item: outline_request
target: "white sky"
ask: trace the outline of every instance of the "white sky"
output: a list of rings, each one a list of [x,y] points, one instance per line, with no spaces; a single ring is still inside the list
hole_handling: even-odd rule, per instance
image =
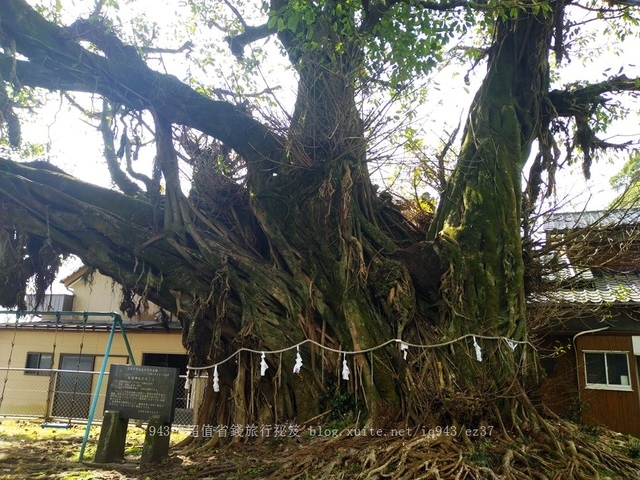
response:
[[[102,142],[98,131],[80,119],[77,114],[66,106],[61,106],[57,94],[50,94],[52,101],[50,106],[43,111],[37,119],[29,118],[23,127],[24,135],[30,142],[51,143],[51,150],[47,158],[60,167],[86,181],[106,187],[110,186],[109,174],[102,158]],[[422,127],[432,141],[436,141],[444,128],[450,130],[464,117],[485,70],[481,65],[475,70],[471,86],[466,88],[463,81],[464,70],[456,69],[457,76],[453,76],[451,68],[444,70],[434,78],[431,100],[422,106],[418,126]],[[609,160],[593,164],[591,181],[585,182],[579,164],[558,174],[558,198],[574,199],[562,209],[569,210],[582,209],[587,201],[589,210],[605,208],[615,196],[609,185],[609,178],[619,170],[626,157],[612,154]],[[638,37],[627,40],[619,54],[614,53],[603,37],[598,37],[598,41],[591,46],[593,62],[586,63],[575,61],[562,67],[562,83],[580,80],[599,81],[604,80],[603,69],[610,67],[608,74],[616,74],[622,66],[629,77],[640,76],[640,72],[635,64],[640,45]],[[279,73],[283,70],[276,64],[263,73],[269,87],[281,85],[285,103],[290,109],[294,98],[291,72]],[[640,138],[640,120],[636,112],[626,120],[617,122],[610,130],[616,134],[610,141],[625,141],[629,138]],[[169,26],[169,34],[173,41],[160,46],[177,49],[189,36],[175,26]],[[169,18],[175,20],[175,14],[168,14],[154,2],[154,8],[144,10],[147,17],[156,22],[163,23]],[[180,57],[164,56],[165,63],[173,74],[180,76],[186,71]],[[76,260],[63,267],[60,274],[61,278],[73,272],[81,264]],[[53,293],[65,293],[64,287],[60,284],[53,287]],[[635,101],[635,110],[640,111],[640,105]],[[275,51],[275,44],[271,42],[271,48]],[[192,39],[197,47],[198,39]]]
[[[51,93],[53,103],[44,112],[41,120],[23,128],[30,141],[45,143],[51,142],[50,160],[62,168],[87,181],[104,186],[110,186],[108,171],[102,159],[102,145],[99,133],[78,118],[77,114],[65,106],[60,107],[56,95]],[[480,66],[475,70],[471,87],[465,88],[460,68],[454,70],[459,74],[454,78],[451,69],[444,70],[434,78],[431,100],[421,108],[419,127],[424,129],[431,141],[436,142],[444,128],[451,130],[465,113],[484,73],[484,67]],[[627,39],[621,52],[616,53],[614,47],[607,44],[608,40],[601,34],[590,46],[590,63],[574,61],[562,67],[562,83],[579,80],[600,81],[608,74],[616,74],[621,67],[629,77],[640,76],[640,70],[634,65],[640,46],[639,37]],[[574,172],[564,171],[558,175],[559,196],[576,197],[576,207],[590,197],[590,208],[601,208],[607,205],[613,196],[610,190],[608,180],[611,175],[616,173],[626,158],[622,156],[611,154],[608,161],[600,162],[592,166],[592,180],[585,183],[578,165],[573,168]],[[214,29],[200,32],[210,37],[202,39],[192,38],[175,23],[178,16],[174,11],[167,12],[167,8],[146,8],[147,2],[137,2],[130,8],[143,7],[136,15],[145,15],[149,21],[167,25],[165,32],[169,37],[163,47],[177,48],[187,39],[193,40],[197,48],[221,34]],[[618,122],[609,130],[616,133],[610,141],[624,141],[632,136],[636,138],[640,137],[640,122],[637,113],[625,121]],[[285,93],[293,90],[292,73],[277,74],[283,71],[275,64],[272,72],[263,72],[269,86],[282,85]],[[185,65],[181,56],[164,55],[164,65],[178,76],[185,74]],[[290,106],[293,100],[293,94],[285,94],[283,98]],[[124,19],[128,12],[121,10],[120,14]],[[274,53],[276,48],[274,42],[269,43]],[[90,4],[81,4],[83,8],[88,8]],[[602,74],[608,66],[610,71]]]

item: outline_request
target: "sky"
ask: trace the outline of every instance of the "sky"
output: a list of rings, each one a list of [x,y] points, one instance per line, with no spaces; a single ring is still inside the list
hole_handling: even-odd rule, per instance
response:
[[[102,160],[102,146],[99,132],[61,102],[57,94],[49,94],[52,100],[37,122],[30,119],[24,130],[31,141],[52,144],[48,159],[65,170],[87,181],[107,187],[111,185],[107,169]],[[450,131],[466,115],[466,111],[484,73],[484,67],[480,66],[472,72],[471,85],[465,86],[460,67],[445,69],[436,75],[430,85],[429,101],[420,108],[416,126],[424,130],[428,143],[436,143],[444,128]],[[635,64],[637,54],[640,49],[640,39],[628,38],[622,51],[616,52],[617,45],[609,45],[603,34],[598,36],[588,45],[589,55],[586,60],[573,60],[562,65],[562,83],[584,80],[599,81],[620,70],[630,76],[640,76],[640,72]],[[558,198],[576,198],[566,208],[571,209],[579,207],[588,200],[592,209],[604,208],[616,194],[609,188],[609,178],[618,171],[624,161],[624,156],[612,154],[592,167],[592,179],[587,182],[581,174],[579,165],[561,172],[558,177]],[[139,10],[136,15],[145,15],[148,21],[160,24],[172,19],[166,27],[168,36],[164,47],[177,48],[186,38],[195,42],[194,55],[221,35],[214,29],[197,32],[199,39],[191,36],[175,23],[176,13],[165,8]],[[294,83],[291,73],[282,74],[282,70],[276,66],[266,67],[261,73],[269,87],[282,86],[283,96],[290,109],[293,100]],[[626,120],[618,122],[609,130],[613,132],[607,139],[611,141],[625,141],[631,137],[640,138],[640,119],[637,114]],[[163,64],[156,63],[155,68],[164,67],[179,77],[185,70],[185,63],[181,55],[163,56]],[[258,44],[259,48],[276,50],[275,42]],[[125,23],[125,30],[134,30],[134,24]],[[138,2],[129,7],[144,6],[146,2]],[[124,19],[128,13],[123,9],[119,13]],[[390,173],[383,171],[383,177],[387,179]],[[152,159],[147,157],[146,170]],[[217,42],[225,45],[219,37]],[[637,100],[634,105],[640,110]]]
[[[65,170],[86,181],[106,187],[110,186],[109,174],[102,160],[102,144],[99,131],[62,102],[59,95],[51,93],[50,102],[37,118],[28,118],[23,130],[29,141],[52,144],[47,158]],[[415,124],[424,130],[428,141],[437,142],[443,129],[450,130],[464,117],[485,70],[482,65],[472,72],[470,85],[466,86],[459,67],[441,70],[430,84],[429,101],[421,107]],[[579,163],[559,173],[557,198],[563,205],[562,210],[588,209],[593,210],[605,208],[616,195],[609,186],[609,178],[620,169],[626,157],[613,154],[593,165],[591,180],[585,181]],[[603,36],[596,36],[595,41],[589,45],[590,54],[587,60],[574,60],[562,66],[562,81],[556,85],[587,79],[594,82],[603,80],[607,75],[616,74],[620,69],[629,76],[640,76],[635,62],[640,46],[639,38],[629,38],[621,51],[616,52],[617,45],[606,44]],[[281,86],[287,108],[292,108],[295,87],[292,74],[274,64],[260,72],[268,87]],[[630,138],[640,138],[640,119],[636,113],[629,118],[618,122],[610,130],[609,141],[625,141]],[[171,40],[162,46],[176,49],[186,38],[192,39],[198,48],[205,49],[213,37],[200,42],[174,25],[168,27]],[[179,56],[164,56],[162,66],[179,76],[186,70],[184,60]],[[150,21],[161,23],[170,18],[175,20],[176,16],[156,7],[143,11]],[[60,278],[70,274],[81,265],[77,259],[62,267]],[[277,50],[274,42],[257,45],[261,48]],[[60,283],[53,288],[53,293],[65,293],[64,287]],[[640,106],[637,101],[626,100],[632,105],[640,112]],[[390,174],[382,170],[382,176],[387,179]]]

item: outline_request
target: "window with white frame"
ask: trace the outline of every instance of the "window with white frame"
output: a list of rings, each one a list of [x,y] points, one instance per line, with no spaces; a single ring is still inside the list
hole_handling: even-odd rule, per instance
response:
[[[26,375],[33,375],[50,376],[51,372],[48,370],[51,368],[52,360],[52,354],[50,353],[32,352],[27,353],[26,366],[25,364],[26,369],[24,373]]]
[[[586,387],[596,389],[631,390],[628,357],[628,352],[598,351],[583,351],[586,379]]]

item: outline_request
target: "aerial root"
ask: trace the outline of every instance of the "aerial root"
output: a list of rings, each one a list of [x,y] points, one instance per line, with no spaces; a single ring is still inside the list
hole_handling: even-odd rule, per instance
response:
[[[588,435],[574,425],[556,420],[528,435],[524,427],[522,435],[514,430],[504,437],[499,430],[494,430],[492,435],[481,438],[463,438],[462,433],[455,436],[442,435],[438,436],[420,435],[413,437],[362,437],[316,438],[309,440],[287,441],[277,445],[278,456],[273,455],[273,446],[266,442],[259,445],[234,445],[233,449],[222,447],[202,461],[205,452],[200,450],[190,461],[208,467],[192,475],[192,478],[244,478],[242,472],[250,473],[252,478],[289,479],[306,479],[311,474],[317,478],[338,479],[342,478],[370,480],[409,480],[413,479],[436,480],[587,480],[610,478],[640,478],[640,464],[629,457],[626,437],[606,432],[600,436]],[[235,471],[238,477],[223,474]]]

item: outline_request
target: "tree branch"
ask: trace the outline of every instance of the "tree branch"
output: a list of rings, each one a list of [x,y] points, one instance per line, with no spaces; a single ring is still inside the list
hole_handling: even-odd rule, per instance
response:
[[[102,111],[100,115],[100,119],[99,130],[103,139],[104,147],[104,155],[111,178],[118,188],[125,194],[129,196],[134,196],[140,192],[140,188],[132,181],[128,177],[120,167],[116,153],[113,135],[111,128],[111,121],[114,112],[108,101],[104,98]]]
[[[633,6],[640,6],[640,0],[609,0],[609,3],[614,5]]]
[[[373,1],[363,1],[363,7],[365,14],[365,18],[360,28],[361,33],[367,32],[371,33],[373,29],[387,12],[395,5],[403,3],[407,4],[413,7],[420,7],[428,10],[437,11],[445,11],[463,7],[472,7],[478,9],[486,9],[486,4],[482,1],[475,2],[468,0],[452,0],[444,2],[412,0],[391,0],[386,2],[385,1]]]
[[[258,170],[271,170],[282,160],[283,150],[283,140],[267,127],[254,119],[241,109],[229,103],[206,98],[173,76],[152,71],[142,60],[134,47],[125,45],[115,36],[108,34],[100,36],[104,29],[95,28],[90,34],[87,26],[83,31],[76,22],[75,35],[90,36],[107,56],[96,55],[76,43],[77,38],[69,38],[69,33],[44,19],[23,0],[6,0],[3,4],[3,14],[0,18],[0,30],[5,40],[15,40],[17,51],[30,61],[17,61],[12,58],[1,58],[0,71],[9,73],[14,66],[19,84],[56,90],[63,89],[97,93],[133,109],[147,109],[156,111],[173,123],[195,128],[214,137],[235,150],[249,163],[253,162]]]
[[[190,51],[194,46],[193,42],[189,41],[185,41],[183,45],[176,49],[167,48],[153,47],[142,46],[140,49],[142,52],[149,53],[162,53],[175,54],[180,53],[186,50]]]
[[[139,287],[140,279],[149,274],[152,285],[147,285],[150,300],[165,308],[175,310],[174,292],[182,292],[186,296],[205,298],[209,295],[213,272],[230,259],[257,270],[255,259],[228,238],[225,226],[217,224],[206,230],[209,247],[206,254],[189,246],[177,245],[170,235],[156,235],[152,227],[154,211],[150,203],[129,197],[121,193],[86,183],[59,172],[29,166],[0,158],[0,229],[17,230],[48,240],[57,250],[79,256],[84,262],[130,288]]]
[[[640,91],[640,79],[631,79],[622,74],[598,83],[578,86],[571,86],[563,90],[552,90],[548,95],[552,111],[548,113],[549,118],[558,117],[569,117],[574,119],[576,127],[574,136],[567,149],[567,159],[571,158],[573,147],[579,146],[583,154],[583,169],[586,179],[590,178],[590,169],[592,161],[592,153],[595,149],[624,148],[629,144],[614,144],[597,138],[590,124],[592,118],[598,107],[607,103],[608,99],[603,94],[627,91]],[[550,164],[555,165],[555,160]]]
[[[269,264],[261,262],[234,239],[225,225],[209,220],[206,227],[198,228],[198,233],[207,244],[206,250],[190,244],[179,244],[170,232],[155,233],[152,227],[154,211],[149,203],[132,198],[118,192],[88,184],[62,173],[28,166],[0,158],[0,237],[3,229],[9,232],[18,231],[46,241],[58,252],[76,254],[84,262],[164,308],[176,312],[182,311],[185,316],[201,316],[207,321],[214,321],[220,314],[209,302],[214,296],[214,284],[222,271],[228,271],[228,287],[238,294],[230,298],[228,307],[236,312],[242,310],[241,301],[250,295],[263,305],[264,311],[284,305],[290,300],[286,293],[297,286],[289,273],[272,268]],[[238,313],[227,325],[228,331],[237,331],[240,320],[246,318]]]
[[[241,14],[239,10],[228,0],[224,0],[224,2],[227,6],[234,14],[243,27],[247,28],[248,26]]]
[[[624,75],[620,75],[608,79],[602,82],[580,86],[573,86],[563,90],[554,90],[549,93],[549,98],[558,116],[565,117],[577,115],[582,115],[590,111],[594,106],[603,104],[607,101],[602,95],[606,93],[612,93],[626,91],[640,91],[640,79],[631,79]]]
[[[237,35],[226,37],[226,40],[233,55],[238,58],[243,58],[244,49],[248,44],[267,37],[277,32],[276,28],[269,28],[267,24],[257,26],[246,26],[243,32]]]

